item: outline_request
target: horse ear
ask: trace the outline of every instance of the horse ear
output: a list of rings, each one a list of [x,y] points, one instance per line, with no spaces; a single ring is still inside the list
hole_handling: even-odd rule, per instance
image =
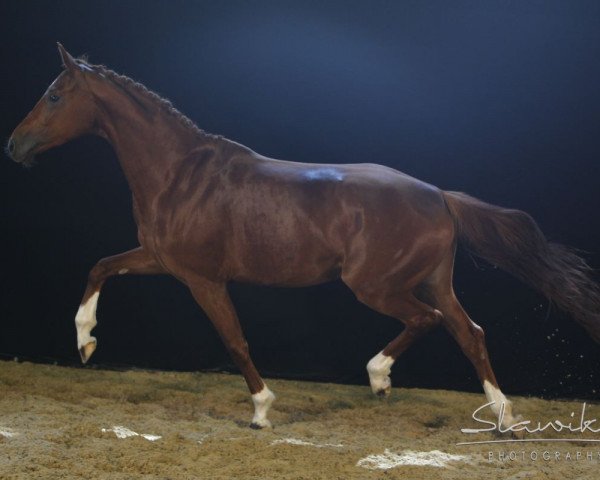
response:
[[[73,58],[64,48],[61,43],[57,42],[59,53],[61,57],[63,66],[68,70],[72,72],[78,71],[78,67]]]

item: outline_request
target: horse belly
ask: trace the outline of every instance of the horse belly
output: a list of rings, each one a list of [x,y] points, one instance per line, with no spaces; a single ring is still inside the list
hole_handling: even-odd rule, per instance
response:
[[[231,251],[229,263],[233,279],[239,281],[278,286],[306,286],[320,283],[337,278],[341,269],[342,254],[324,242],[321,235],[312,233],[310,227],[301,232],[297,231],[297,235],[277,235],[275,231],[257,241],[256,236],[261,236],[258,232],[253,233],[254,240],[250,239]]]

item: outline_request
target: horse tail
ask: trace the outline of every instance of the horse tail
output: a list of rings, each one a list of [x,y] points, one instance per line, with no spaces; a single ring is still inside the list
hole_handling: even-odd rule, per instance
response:
[[[467,247],[471,252],[506,271],[540,292],[559,308],[572,316],[589,334],[596,342],[600,343],[600,288],[593,278],[593,271],[583,258],[577,255],[574,250],[560,244],[549,242],[533,219],[525,212],[494,206],[459,192],[444,192],[443,195],[456,227],[458,239],[465,242]]]

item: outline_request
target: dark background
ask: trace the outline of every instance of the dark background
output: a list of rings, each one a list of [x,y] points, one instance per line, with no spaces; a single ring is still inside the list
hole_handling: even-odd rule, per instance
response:
[[[594,268],[600,266],[599,174],[600,140],[600,2],[560,2],[372,2],[185,2],[177,1],[29,2],[3,0],[0,9],[2,44],[0,131],[5,141],[61,69],[55,43],[60,40],[72,54],[89,54],[92,63],[103,63],[166,96],[203,129],[234,139],[267,156],[306,162],[376,162],[391,166],[445,189],[462,190],[490,202],[529,211],[551,239],[583,249]],[[74,319],[89,270],[98,259],[137,246],[129,191],[113,151],[103,140],[85,137],[40,156],[34,169],[26,170],[6,159],[0,163],[0,192],[2,285],[0,303],[0,356],[77,364]],[[231,289],[258,368],[267,376],[367,384],[365,363],[399,332],[402,325],[359,304],[344,285],[337,283],[293,291],[234,284]],[[551,396],[598,398],[600,348],[576,325],[531,290],[488,265],[459,252],[455,280],[457,293],[474,320],[483,325],[498,379],[506,392]],[[96,331],[100,344],[91,362],[105,366],[131,366],[170,369],[233,369],[221,343],[185,287],[169,277],[122,277],[109,280],[101,294]],[[420,342],[397,362],[392,376],[395,385],[480,391],[474,370],[445,331],[439,330]]]

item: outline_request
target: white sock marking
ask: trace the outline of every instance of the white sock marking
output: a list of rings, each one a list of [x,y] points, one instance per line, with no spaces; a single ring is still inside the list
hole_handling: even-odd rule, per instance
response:
[[[387,392],[391,389],[391,381],[389,376],[391,371],[391,368],[395,360],[390,356],[384,355],[381,351],[369,361],[367,365],[367,369],[372,390],[376,394],[382,391]]]
[[[90,336],[90,332],[97,325],[96,317],[96,313],[99,291],[97,291],[83,304],[79,308],[75,320],[77,332],[77,336],[78,350],[88,343],[97,341],[95,338]]]
[[[252,423],[262,427],[271,427],[271,423],[267,418],[268,411],[272,403],[276,397],[265,384],[261,391],[251,396],[255,407],[255,412]]]
[[[512,404],[498,388],[493,386],[488,380],[484,380],[483,386],[488,402],[496,402],[490,406],[490,407],[495,415],[499,415],[501,406],[503,403],[505,407],[503,419],[503,426],[508,426],[515,423],[515,419],[512,414]]]

